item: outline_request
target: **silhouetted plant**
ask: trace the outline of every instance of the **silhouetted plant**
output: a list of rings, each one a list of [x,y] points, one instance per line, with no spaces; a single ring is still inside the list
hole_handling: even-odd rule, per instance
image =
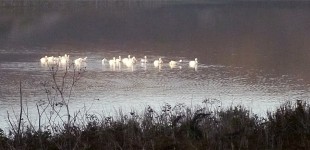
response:
[[[299,100],[294,104],[288,102],[283,105],[279,108],[273,113],[268,112],[268,139],[269,139],[268,143],[269,147],[273,148],[288,149],[308,149],[310,146],[310,112],[309,105]]]

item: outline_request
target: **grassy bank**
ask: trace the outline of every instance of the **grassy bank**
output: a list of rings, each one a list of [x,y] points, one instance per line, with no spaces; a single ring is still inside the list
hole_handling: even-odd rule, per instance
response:
[[[85,120],[78,123],[60,124],[52,126],[46,126],[39,130],[35,130],[28,126],[24,126],[18,135],[16,129],[12,128],[9,134],[5,134],[2,130],[0,133],[0,149],[310,149],[310,109],[309,105],[301,101],[294,103],[286,103],[273,112],[269,112],[266,118],[260,118],[239,106],[226,109],[212,109],[207,105],[193,109],[182,105],[177,105],[173,107],[168,104],[162,107],[161,111],[155,111],[149,106],[141,115],[134,112],[128,114],[124,114],[120,111],[118,117],[105,117],[92,114],[85,114]]]

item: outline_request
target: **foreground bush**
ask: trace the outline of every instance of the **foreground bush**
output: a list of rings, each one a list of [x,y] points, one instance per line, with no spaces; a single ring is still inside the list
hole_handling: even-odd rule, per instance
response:
[[[204,107],[193,110],[182,105],[178,105],[174,107],[167,105],[163,106],[161,112],[156,112],[150,107],[146,108],[142,116],[133,111],[128,115],[120,113],[119,117],[101,117],[90,114],[86,114],[86,121],[79,124],[73,123],[60,125],[48,128],[44,131],[31,129],[27,127],[18,135],[12,131],[7,135],[0,129],[0,149],[66,149],[87,149],[91,150],[98,149],[180,149],[264,149],[310,149],[310,112],[309,105],[301,101],[297,101],[295,104],[289,103],[284,104],[274,112],[268,112],[267,118],[260,118],[239,106],[226,109],[216,110],[210,111],[210,108]]]

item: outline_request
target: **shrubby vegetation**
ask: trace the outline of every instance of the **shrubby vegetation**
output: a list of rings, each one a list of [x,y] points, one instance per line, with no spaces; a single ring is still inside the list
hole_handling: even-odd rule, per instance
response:
[[[0,129],[0,149],[310,149],[310,109],[309,105],[301,101],[294,103],[285,103],[274,112],[269,112],[266,118],[260,118],[239,106],[229,108],[225,110],[222,109],[210,111],[207,106],[193,109],[184,106],[180,104],[172,107],[168,104],[162,107],[162,111],[155,111],[150,107],[146,108],[143,114],[137,114],[135,111],[128,114],[121,114],[117,117],[105,117],[92,114],[85,114],[85,120],[79,123],[59,124],[45,130],[34,130],[28,127],[24,127],[22,131],[18,134],[11,129],[10,134],[6,134]]]

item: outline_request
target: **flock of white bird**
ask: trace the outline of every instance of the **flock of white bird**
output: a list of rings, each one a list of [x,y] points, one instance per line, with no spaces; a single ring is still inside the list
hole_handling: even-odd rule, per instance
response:
[[[113,67],[118,66],[119,66],[122,64],[128,67],[131,67],[138,62],[139,62],[134,56],[128,55],[128,57],[124,58],[120,57],[122,56],[114,57],[109,60],[105,58],[103,59],[102,60],[102,65],[108,64]],[[70,56],[66,54],[65,55],[56,57],[52,56],[46,56],[41,58],[40,60],[41,64],[46,65],[53,65],[66,66],[70,61]],[[73,61],[74,65],[77,67],[85,66],[86,64],[87,57],[83,57],[85,58],[78,58]],[[173,68],[179,65],[184,61],[180,60],[178,61],[172,60],[169,62],[169,66],[172,68]],[[154,66],[156,67],[160,67],[164,63],[161,57],[159,57],[159,58],[153,61]],[[196,68],[197,68],[198,63],[198,59],[196,58],[193,60],[189,61],[189,67]],[[149,63],[147,56],[142,57],[140,60],[140,63],[144,64]]]
[[[46,56],[41,58],[40,60],[41,64],[44,64],[57,65],[55,64],[60,65],[65,65],[69,62],[70,58],[69,58],[70,56],[66,54],[63,56],[57,56],[59,57],[49,56],[50,57]]]
[[[117,57],[119,58],[113,57],[113,58],[109,60],[104,58],[103,60],[102,58],[102,63],[103,65],[108,64],[111,66],[120,66],[122,64],[128,67],[130,67],[134,65],[134,64],[138,62],[138,61],[135,56],[131,57],[131,55],[127,55],[129,56],[125,58],[123,58],[120,56]],[[160,67],[164,63],[161,57],[159,57],[159,58],[153,61],[154,66],[156,67]],[[169,66],[172,68],[173,68],[183,62],[182,60],[176,61],[172,60],[169,62]],[[189,61],[189,67],[196,68],[198,64],[198,59],[196,58],[193,60]],[[144,56],[144,57],[140,59],[140,63],[144,64],[149,63],[149,59],[148,61],[147,56]]]

